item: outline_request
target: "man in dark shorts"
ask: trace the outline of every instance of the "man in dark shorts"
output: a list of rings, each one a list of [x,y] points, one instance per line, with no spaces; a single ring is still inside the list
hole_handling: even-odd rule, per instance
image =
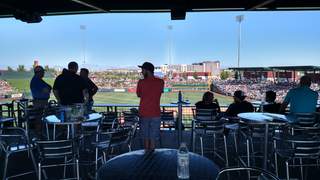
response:
[[[164,85],[164,80],[154,77],[154,65],[149,62],[145,62],[142,66],[138,66],[142,69],[142,72],[144,79],[139,80],[137,87],[137,95],[140,99],[139,111],[140,123],[140,127],[141,135],[144,141],[144,148],[146,152],[153,151],[155,148],[155,144],[156,140],[160,138],[160,125],[161,121],[160,116],[160,101],[161,95],[163,91]]]
[[[85,80],[78,75],[76,74],[78,70],[78,64],[75,62],[70,62],[68,65],[68,71],[67,69],[63,69],[63,71],[55,80],[53,87],[53,91],[56,98],[59,104],[64,105],[71,105],[75,103],[87,103],[88,99],[87,84],[86,86]]]
[[[84,79],[87,85],[87,87],[89,98],[87,106],[88,112],[92,111],[93,103],[94,105],[93,97],[96,93],[98,90],[98,88],[94,83],[89,77],[89,70],[85,68],[81,68],[80,72],[80,76]]]

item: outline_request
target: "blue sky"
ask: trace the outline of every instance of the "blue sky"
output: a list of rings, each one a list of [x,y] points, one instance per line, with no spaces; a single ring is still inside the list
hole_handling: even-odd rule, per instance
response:
[[[83,44],[85,44],[86,63],[102,66],[134,66],[148,60],[157,65],[169,63],[169,43],[171,39],[172,45],[172,60],[174,64],[188,64],[205,60],[220,60],[224,67],[236,66],[237,60],[237,47],[238,25],[235,20],[236,15],[243,14],[245,18],[242,24],[242,33],[241,66],[265,66],[288,65],[320,65],[320,11],[306,11],[302,12],[216,12],[204,13],[188,13],[185,21],[170,21],[170,13],[136,14],[99,14],[43,17],[43,21],[38,24],[27,24],[12,18],[8,19],[0,19],[0,67],[15,66],[19,64],[31,65],[36,58],[42,65],[59,66],[64,66],[71,60],[76,60],[81,64],[83,60]],[[167,27],[172,24],[171,38]],[[80,25],[86,25],[86,30],[80,30]]]

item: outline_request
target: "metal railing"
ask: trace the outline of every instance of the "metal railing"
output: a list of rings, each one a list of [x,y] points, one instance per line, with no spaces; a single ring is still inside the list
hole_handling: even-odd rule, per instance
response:
[[[131,108],[139,108],[139,105],[135,104],[95,104],[94,106],[94,110],[98,112],[108,112],[112,111],[115,112],[120,113],[124,111],[130,111]],[[182,121],[186,129],[187,128],[191,128],[192,124],[192,119],[193,117],[192,112],[192,108],[195,108],[195,105],[189,104],[187,105],[183,105],[182,110]],[[162,111],[173,111],[174,113],[174,117],[177,118],[178,116],[178,105],[176,104],[161,104],[160,106]],[[224,111],[226,110],[227,106],[221,106],[221,110]]]

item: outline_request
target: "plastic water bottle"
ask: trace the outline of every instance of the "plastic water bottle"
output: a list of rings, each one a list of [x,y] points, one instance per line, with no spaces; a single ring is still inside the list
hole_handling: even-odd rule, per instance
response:
[[[180,147],[177,154],[177,175],[179,179],[189,179],[189,157],[188,150],[186,144],[187,143],[181,143]]]

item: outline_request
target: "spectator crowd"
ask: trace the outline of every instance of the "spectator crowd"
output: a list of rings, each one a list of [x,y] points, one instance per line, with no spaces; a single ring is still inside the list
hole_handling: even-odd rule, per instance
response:
[[[290,89],[297,87],[298,84],[294,82],[287,82],[275,83],[270,81],[260,82],[262,81],[244,80],[228,80],[222,81],[224,80],[218,80],[220,81],[215,81],[213,82],[216,87],[222,92],[231,97],[233,93],[238,90],[242,90],[247,96],[248,99],[253,100],[260,100],[264,97],[264,93],[267,91],[273,91],[277,93],[277,97],[276,101],[278,102],[282,102],[285,96]],[[315,91],[319,92],[320,85],[315,83],[313,83],[310,88]]]

